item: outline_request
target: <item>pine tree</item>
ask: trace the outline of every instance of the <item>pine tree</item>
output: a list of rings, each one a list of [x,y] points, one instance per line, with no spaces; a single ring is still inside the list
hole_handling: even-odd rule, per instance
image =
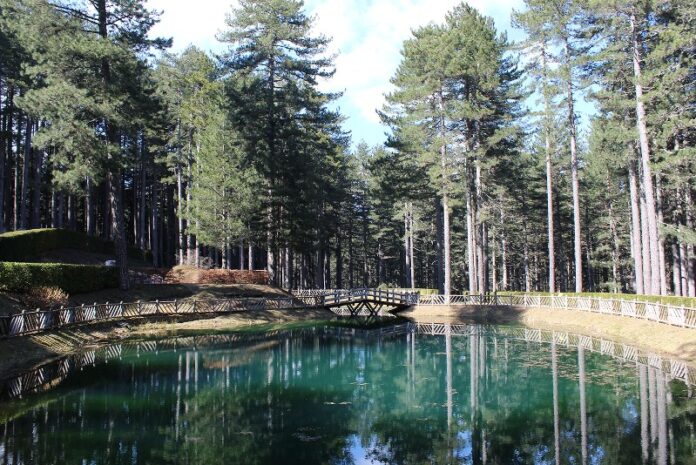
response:
[[[27,45],[37,63],[31,74],[42,77],[42,85],[26,94],[22,104],[30,113],[47,119],[49,123],[40,130],[35,141],[38,147],[52,149],[54,154],[55,179],[58,184],[75,187],[86,177],[94,180],[103,179],[108,186],[117,262],[120,272],[120,285],[123,290],[128,288],[127,244],[122,195],[122,175],[126,160],[121,136],[132,129],[133,114],[128,110],[138,106],[137,99],[142,97],[137,86],[145,65],[138,55],[154,47],[161,48],[168,44],[161,39],[151,40],[146,35],[158,18],[138,2],[115,0],[94,0],[89,8],[82,4],[66,1],[49,2],[37,0],[31,2],[32,33]],[[45,40],[38,39],[46,33]]]
[[[221,34],[221,40],[230,44],[230,50],[224,60],[228,69],[235,74],[234,105],[237,109],[237,122],[247,143],[247,153],[260,154],[253,162],[263,178],[266,197],[268,270],[272,282],[277,282],[279,249],[287,239],[281,236],[280,226],[285,218],[292,217],[292,212],[288,212],[284,196],[292,179],[287,176],[286,169],[295,165],[302,157],[303,136],[314,141],[316,124],[312,120],[334,96],[317,92],[317,79],[331,77],[333,71],[330,58],[325,54],[328,38],[311,35],[312,21],[303,11],[303,2],[295,0],[243,0],[227,19],[228,29]]]

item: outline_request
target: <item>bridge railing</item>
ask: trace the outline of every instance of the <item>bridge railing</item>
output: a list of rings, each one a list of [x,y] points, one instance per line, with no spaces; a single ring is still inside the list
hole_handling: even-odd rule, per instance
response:
[[[490,294],[482,295],[473,294],[469,295],[435,295],[419,296],[418,305],[440,306],[457,305],[497,305],[535,308],[548,308],[562,310],[574,310],[641,319],[682,327],[696,328],[696,308],[635,300],[617,299],[583,296],[548,296],[524,294]]]
[[[340,290],[326,291],[319,297],[324,306],[332,306],[351,303],[362,300],[368,300],[378,303],[400,305],[412,305],[418,303],[418,293],[413,293],[399,292],[390,290],[362,288],[364,289]]]

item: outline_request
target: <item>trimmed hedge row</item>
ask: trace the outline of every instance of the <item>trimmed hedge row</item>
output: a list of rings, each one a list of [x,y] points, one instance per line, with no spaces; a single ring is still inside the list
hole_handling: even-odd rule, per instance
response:
[[[0,234],[0,261],[24,261],[35,259],[45,253],[57,249],[77,249],[95,253],[114,254],[114,243],[97,237],[89,236],[81,232],[61,229],[33,229],[35,230],[18,231]],[[136,248],[129,248],[128,253],[129,257],[137,259],[147,259],[146,252]]]
[[[34,263],[0,262],[0,290],[15,292],[26,292],[33,288],[40,286],[59,287],[69,294],[85,293],[110,288],[117,288],[119,283],[118,269],[114,267],[45,263]]]

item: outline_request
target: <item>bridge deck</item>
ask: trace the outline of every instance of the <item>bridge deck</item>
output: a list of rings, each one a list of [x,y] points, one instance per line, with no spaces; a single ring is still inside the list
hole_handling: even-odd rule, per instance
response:
[[[340,307],[348,307],[351,315],[356,317],[362,310],[367,310],[370,316],[376,316],[383,307],[389,307],[391,311],[402,309],[418,303],[418,293],[407,293],[375,289],[351,289],[353,290],[337,291],[328,293],[319,297],[320,301],[320,305],[328,309]]]

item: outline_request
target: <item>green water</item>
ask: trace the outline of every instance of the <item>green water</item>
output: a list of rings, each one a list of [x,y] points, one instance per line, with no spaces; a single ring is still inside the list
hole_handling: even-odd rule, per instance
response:
[[[13,412],[12,419],[0,421],[0,464],[354,464],[377,463],[402,464],[460,463],[491,464],[583,464],[696,463],[696,403],[684,382],[671,380],[657,369],[618,360],[583,349],[519,340],[496,331],[476,330],[470,335],[433,336],[406,331],[378,336],[361,332],[357,338],[316,327],[316,332],[306,330],[230,342],[218,335],[204,340],[182,339],[151,352],[122,350],[119,357],[74,371],[52,391],[0,403],[0,418]]]

